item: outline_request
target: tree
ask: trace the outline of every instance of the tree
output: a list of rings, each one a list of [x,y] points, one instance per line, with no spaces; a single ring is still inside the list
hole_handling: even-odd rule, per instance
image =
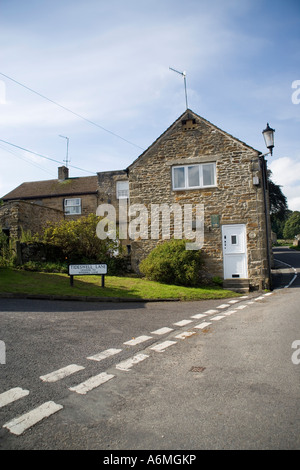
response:
[[[287,220],[284,227],[283,232],[283,237],[287,239],[291,239],[295,237],[296,235],[300,234],[300,212],[295,210]]]
[[[278,238],[283,238],[283,231],[285,223],[290,213],[288,209],[287,199],[281,190],[281,186],[276,184],[272,181],[271,176],[272,172],[268,169],[268,184],[270,205],[270,209],[271,223],[272,231],[276,233]]]

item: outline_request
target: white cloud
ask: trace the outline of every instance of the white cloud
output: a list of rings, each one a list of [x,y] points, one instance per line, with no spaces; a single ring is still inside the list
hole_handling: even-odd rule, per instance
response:
[[[283,157],[275,160],[269,163],[269,167],[272,172],[272,181],[277,184],[280,185],[283,193],[288,199],[288,205],[290,210],[296,210],[300,211],[300,159],[294,160],[289,157]]]

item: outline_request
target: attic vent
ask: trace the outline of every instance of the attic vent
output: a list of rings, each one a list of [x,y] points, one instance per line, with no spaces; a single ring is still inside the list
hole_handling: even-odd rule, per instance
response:
[[[191,130],[196,128],[196,120],[194,119],[183,119],[182,122],[183,130]]]

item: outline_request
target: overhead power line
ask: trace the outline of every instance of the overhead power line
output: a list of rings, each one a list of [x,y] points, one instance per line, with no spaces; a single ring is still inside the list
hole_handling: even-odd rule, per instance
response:
[[[55,101],[36,91],[31,88],[12,78],[1,72],[0,71],[0,75],[8,79],[26,89],[35,94],[52,103],[70,113],[89,123],[118,138],[124,141],[129,144],[134,146],[142,150],[146,150],[145,149],[132,142],[113,132],[109,130],[89,119],[77,113]]]
[[[63,164],[62,162],[54,159],[50,157],[46,156],[17,145],[9,142],[2,139],[0,139],[0,142],[2,142],[6,144],[22,150],[45,159],[61,164]],[[97,174],[97,173],[86,170],[72,165],[68,165],[71,167],[75,169],[89,173],[94,175]]]

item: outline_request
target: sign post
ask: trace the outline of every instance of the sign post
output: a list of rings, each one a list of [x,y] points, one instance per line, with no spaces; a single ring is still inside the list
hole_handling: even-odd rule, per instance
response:
[[[105,264],[78,264],[76,265],[69,265],[70,286],[71,284],[72,288],[74,284],[73,277],[77,275],[77,276],[82,275],[101,275],[102,277],[101,287],[104,288],[105,286],[105,276],[107,273],[107,265]]]

